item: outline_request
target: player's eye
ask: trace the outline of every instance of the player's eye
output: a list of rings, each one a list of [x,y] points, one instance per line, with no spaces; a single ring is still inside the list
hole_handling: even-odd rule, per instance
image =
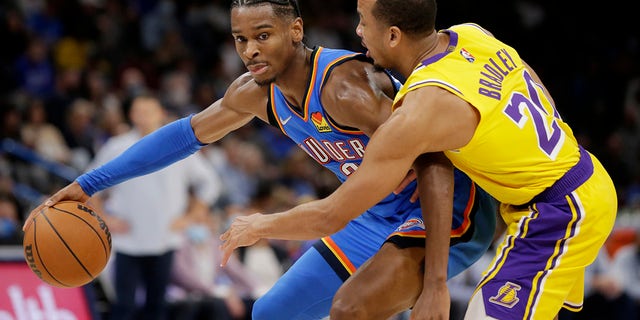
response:
[[[258,39],[263,41],[268,39],[269,38],[269,34],[265,33],[261,33],[258,37]]]

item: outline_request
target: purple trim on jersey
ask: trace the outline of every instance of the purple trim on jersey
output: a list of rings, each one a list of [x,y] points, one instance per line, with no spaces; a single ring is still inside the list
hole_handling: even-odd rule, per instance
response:
[[[427,66],[443,58],[450,53],[453,52],[458,43],[458,34],[455,32],[451,30],[445,30],[442,32],[448,33],[450,37],[449,44],[446,51],[437,54],[422,61],[422,65]]]
[[[532,309],[535,310],[541,296],[541,292],[544,287],[544,283],[550,271],[556,267],[560,258],[564,253],[566,249],[566,242],[574,237],[583,218],[584,213],[580,204],[576,199],[574,194],[572,193],[567,196],[570,198],[569,202],[562,200],[557,202],[566,204],[565,210],[558,210],[552,205],[547,212],[559,215],[562,214],[567,214],[567,209],[570,214],[572,212],[571,207],[567,204],[572,203],[575,208],[575,218],[572,213],[572,218],[569,222],[570,233],[568,237],[563,237],[566,233],[566,228],[560,228],[556,234],[561,240],[557,247],[559,247],[558,253],[552,258],[549,269],[544,270],[542,275],[537,279],[536,286],[536,290],[532,296],[534,300],[532,304]],[[549,205],[546,203],[535,204],[537,211],[540,206],[544,206]],[[527,319],[531,319],[533,316],[533,312],[530,312]],[[545,227],[543,223],[540,232],[545,232]]]
[[[557,266],[558,262],[566,250],[565,243],[575,235],[583,216],[582,208],[576,202],[574,197],[570,195],[569,198],[577,212],[573,213],[571,206],[567,199],[562,198],[554,202],[534,204],[531,215],[522,219],[520,225],[519,234],[510,237],[506,258],[502,259],[499,271],[486,283],[482,287],[485,308],[487,315],[499,319],[523,319],[529,300],[534,311],[544,287],[545,282],[551,270]],[[536,283],[536,291],[532,292],[534,279]],[[532,318],[534,313],[530,312],[527,319]],[[542,274],[537,276],[541,270]]]
[[[532,202],[543,202],[547,200],[553,200],[559,197],[566,195],[568,191],[574,190],[585,182],[593,174],[594,170],[593,164],[589,153],[579,145],[580,154],[580,158],[577,164],[566,172],[563,176],[550,187],[546,189],[534,198]]]
[[[566,308],[570,310],[575,310],[577,311],[582,309],[583,307],[583,303],[577,304],[575,304],[565,301],[563,305]]]

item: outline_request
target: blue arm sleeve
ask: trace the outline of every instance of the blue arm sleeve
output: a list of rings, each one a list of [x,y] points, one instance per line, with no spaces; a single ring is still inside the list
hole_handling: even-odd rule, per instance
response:
[[[187,157],[197,151],[205,145],[198,141],[192,128],[190,122],[193,115],[180,119],[166,125],[141,139],[117,157],[101,166],[79,176],[76,180],[85,192],[90,196],[97,192],[132,178],[144,175],[159,170]]]

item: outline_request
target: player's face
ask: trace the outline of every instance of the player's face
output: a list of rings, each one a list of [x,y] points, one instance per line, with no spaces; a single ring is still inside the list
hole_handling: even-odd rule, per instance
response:
[[[362,40],[362,44],[367,50],[367,56],[373,59],[376,66],[383,68],[388,67],[385,62],[385,46],[384,39],[387,31],[385,27],[378,22],[371,13],[376,0],[358,0],[357,8],[360,19],[356,29],[356,33]]]
[[[231,22],[232,36],[234,37],[236,50],[248,70],[259,85],[267,85],[275,81],[279,75],[285,70],[294,53],[294,41],[292,37],[292,23],[286,19],[276,16],[271,6],[267,4],[255,6],[233,8],[231,12]]]

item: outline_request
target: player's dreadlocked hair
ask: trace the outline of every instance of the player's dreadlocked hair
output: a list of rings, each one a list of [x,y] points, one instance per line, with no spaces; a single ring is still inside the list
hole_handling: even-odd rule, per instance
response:
[[[377,0],[373,6],[372,13],[375,18],[383,22],[389,26],[396,26],[408,34],[413,35],[422,35],[430,33],[435,27],[435,22],[437,7],[435,0]]]
[[[280,17],[285,17],[294,18],[301,17],[299,8],[297,0],[232,0],[231,5],[231,9],[238,7],[249,6],[255,6],[264,4],[268,4],[272,5],[275,14]]]

